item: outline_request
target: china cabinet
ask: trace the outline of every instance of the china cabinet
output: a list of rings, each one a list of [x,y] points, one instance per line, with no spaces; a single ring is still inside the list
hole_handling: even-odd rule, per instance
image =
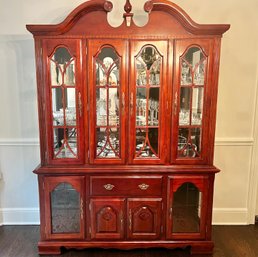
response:
[[[138,27],[134,24],[130,1],[126,0],[123,24],[116,28],[109,25],[106,14],[112,10],[112,3],[104,0],[91,0],[79,5],[62,23],[55,25],[27,25],[27,29],[33,34],[35,43],[41,159],[41,163],[35,170],[39,183],[41,236],[38,246],[40,254],[61,254],[61,247],[70,248],[83,248],[94,247],[128,249],[136,248],[161,247],[171,248],[191,246],[191,253],[211,253],[213,248],[211,237],[211,225],[214,176],[219,171],[213,164],[216,105],[221,36],[229,29],[229,25],[201,25],[194,22],[181,8],[169,1],[163,0],[146,1],[144,8],[149,14],[149,22],[143,27]]]

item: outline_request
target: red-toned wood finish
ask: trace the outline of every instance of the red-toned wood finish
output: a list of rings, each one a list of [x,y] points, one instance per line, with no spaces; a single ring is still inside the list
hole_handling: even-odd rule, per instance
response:
[[[106,14],[112,10],[112,3],[104,0],[90,0],[82,4],[69,14],[62,23],[54,25],[27,25],[27,29],[34,35],[35,43],[41,163],[33,172],[38,174],[40,205],[41,239],[38,245],[40,254],[61,254],[61,247],[78,249],[92,247],[131,249],[136,248],[165,247],[170,248],[191,246],[191,253],[211,253],[214,246],[211,237],[212,208],[214,177],[219,170],[213,166],[218,78],[221,37],[229,28],[228,24],[210,25],[196,24],[180,7],[167,0],[146,1],[144,8],[149,15],[149,22],[143,27],[136,27],[130,1],[125,1],[125,21],[116,28],[109,25]],[[187,123],[181,116],[186,114]],[[68,90],[71,97],[68,101]],[[191,81],[186,80],[188,74]],[[62,59],[63,51],[66,57]]]
[[[121,199],[119,198],[115,199],[111,198],[101,199],[96,199],[92,198],[90,202],[90,209],[91,215],[90,224],[90,229],[91,239],[107,239],[105,240],[122,239],[124,236],[124,226],[125,204],[125,199]]]

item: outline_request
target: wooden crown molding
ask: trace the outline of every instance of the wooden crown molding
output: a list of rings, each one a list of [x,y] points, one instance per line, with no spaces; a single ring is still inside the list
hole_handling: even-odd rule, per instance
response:
[[[167,13],[177,20],[189,33],[196,35],[221,35],[227,31],[230,27],[230,24],[199,24],[193,21],[188,14],[177,5],[167,0],[152,0],[145,2],[144,10],[149,13],[154,12],[163,12]],[[92,0],[84,3],[79,6],[70,13],[64,21],[58,24],[54,25],[27,25],[27,30],[31,32],[34,36],[43,35],[60,35],[64,34],[72,28],[75,24],[82,16],[86,15],[91,12],[98,11],[109,12],[112,10],[113,6],[111,2],[103,0]],[[129,4],[125,6],[126,13],[124,15],[128,16],[128,15],[132,16],[131,10]]]

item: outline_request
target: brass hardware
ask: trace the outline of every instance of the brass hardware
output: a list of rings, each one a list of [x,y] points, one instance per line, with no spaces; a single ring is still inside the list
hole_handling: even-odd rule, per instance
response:
[[[177,113],[178,97],[178,93],[176,91],[175,95],[174,104],[174,115],[178,114]]]
[[[80,210],[81,212],[81,218],[83,221],[83,199],[81,198]]]
[[[123,213],[121,211],[120,216],[121,228],[123,225]]]
[[[125,108],[125,94],[123,91],[122,96],[122,110],[124,114]]]
[[[134,101],[133,103],[134,99],[133,92],[131,92],[130,97],[130,106],[131,116],[133,113],[133,107]]]
[[[171,206],[170,211],[170,215],[172,218],[173,209]]]
[[[82,103],[81,94],[79,91],[78,98],[79,98],[78,100],[79,114],[81,118],[82,116]]]
[[[129,229],[131,232],[132,228],[132,211],[130,208],[129,215]]]
[[[149,187],[149,185],[144,183],[140,184],[137,186],[142,190],[147,190]]]
[[[106,184],[103,186],[106,190],[111,191],[115,186],[111,184]]]

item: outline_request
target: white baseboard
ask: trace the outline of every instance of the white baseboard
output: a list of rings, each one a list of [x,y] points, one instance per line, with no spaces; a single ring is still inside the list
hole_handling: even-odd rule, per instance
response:
[[[39,225],[39,208],[4,208],[0,210],[0,225]],[[248,221],[248,210],[245,208],[214,208],[213,213],[213,225],[245,225],[249,224]]]
[[[0,209],[0,225],[39,225],[39,209],[37,208],[4,208]]]
[[[247,208],[214,208],[213,211],[213,219],[212,224],[215,225],[246,225],[250,224],[248,221],[248,212]]]

